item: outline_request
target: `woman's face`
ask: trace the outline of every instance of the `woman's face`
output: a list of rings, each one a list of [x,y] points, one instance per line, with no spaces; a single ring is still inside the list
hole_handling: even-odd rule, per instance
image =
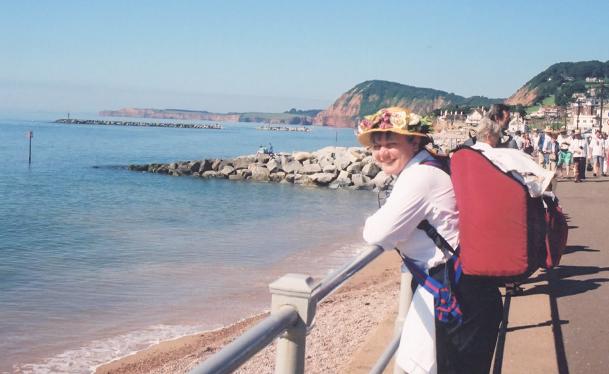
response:
[[[418,141],[409,142],[406,136],[401,135],[390,132],[378,133],[373,136],[372,156],[376,162],[386,174],[393,175],[398,175],[414,155],[418,147]]]

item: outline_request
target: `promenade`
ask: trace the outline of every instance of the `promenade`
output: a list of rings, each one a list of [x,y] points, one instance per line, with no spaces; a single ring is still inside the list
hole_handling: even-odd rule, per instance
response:
[[[512,297],[501,368],[503,374],[542,373],[607,373],[609,363],[609,231],[607,215],[609,211],[609,177],[587,179],[584,183],[576,184],[571,181],[559,181],[557,191],[563,208],[568,217],[570,226],[568,246],[559,267],[552,272],[539,271],[522,286],[526,290],[522,296]],[[393,331],[393,320],[389,316],[354,356],[344,373],[367,373],[384,348]],[[392,367],[384,371],[391,373]]]

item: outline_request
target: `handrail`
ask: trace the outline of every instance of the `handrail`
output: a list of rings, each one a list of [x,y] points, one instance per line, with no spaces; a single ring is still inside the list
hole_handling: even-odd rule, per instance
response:
[[[339,286],[360,270],[381,254],[383,253],[384,249],[377,245],[375,245],[363,252],[350,263],[346,265],[341,269],[329,275],[320,282],[317,290],[313,292],[312,297],[318,302],[322,300],[335,290]]]
[[[284,345],[277,349],[277,365],[281,364],[283,369],[275,369],[288,373],[302,373],[304,369],[304,339],[306,339],[306,330],[314,315],[317,304],[385,251],[377,244],[369,247],[348,264],[326,277],[314,287],[309,287],[310,277],[295,275],[287,275],[271,285],[271,291],[273,295],[273,307],[272,314],[231,343],[192,370],[191,374],[229,373],[235,370],[277,337],[286,332],[280,340]],[[399,344],[399,334],[391,342],[374,367],[372,372],[381,373],[393,356]],[[282,358],[280,352],[291,355],[287,358]],[[406,291],[411,290],[408,286]]]
[[[289,326],[293,325],[298,319],[298,313],[296,309],[286,305],[280,312],[271,315],[252,328],[195,368],[189,373],[194,374],[219,374],[230,373],[238,368],[250,358],[270,343]]]
[[[369,374],[382,374],[385,369],[393,357],[397,350],[400,342],[401,334],[397,334],[389,344],[370,371]]]

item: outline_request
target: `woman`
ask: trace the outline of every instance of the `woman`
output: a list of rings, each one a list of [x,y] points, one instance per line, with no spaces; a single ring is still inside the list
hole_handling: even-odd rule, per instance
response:
[[[431,139],[426,135],[427,129],[420,117],[403,108],[386,108],[362,120],[358,128],[358,139],[363,145],[371,148],[374,160],[384,172],[397,177],[392,193],[381,208],[366,220],[363,236],[368,243],[377,244],[388,250],[396,248],[435,279],[442,281],[445,274],[445,264],[451,255],[440,250],[425,233],[416,227],[425,219],[456,249],[458,242],[458,216],[454,192],[449,175],[439,168],[426,164],[434,158],[425,148]],[[452,288],[463,314],[461,322],[439,322],[434,317],[433,296],[422,287],[417,287],[405,323],[396,362],[408,373],[478,373],[488,373],[491,362],[502,312],[501,298],[496,284],[462,276],[460,281]]]

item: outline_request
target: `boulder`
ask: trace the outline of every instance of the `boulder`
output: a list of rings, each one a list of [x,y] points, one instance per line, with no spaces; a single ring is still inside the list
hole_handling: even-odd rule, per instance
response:
[[[247,169],[239,169],[235,171],[235,174],[238,175],[242,176],[245,179],[249,178],[252,174],[251,170]]]
[[[235,168],[229,165],[225,165],[220,171],[220,175],[221,174],[226,177],[234,172]]]
[[[221,171],[225,166],[229,166],[234,168],[232,160],[228,159],[226,160],[221,160],[219,165],[218,166],[218,170]]]
[[[206,171],[213,170],[213,164],[211,160],[206,159],[201,161],[199,169],[199,173],[202,173]]]
[[[267,154],[257,154],[255,157],[256,161],[261,163],[265,163],[269,161],[271,158],[271,156]]]
[[[347,148],[341,147],[328,146],[319,150],[312,152],[312,155],[321,160],[321,159],[325,157],[334,158],[335,153],[338,152],[343,151]]]
[[[278,171],[280,172],[275,172],[270,174],[269,177],[269,179],[273,182],[281,182],[285,179],[286,175],[286,173],[284,172]]]
[[[287,174],[285,177],[285,181],[289,183],[294,183],[296,176],[300,176],[300,174]]]
[[[277,171],[281,168],[281,165],[279,161],[275,159],[270,159],[266,165],[266,167],[271,173]]]
[[[296,174],[294,180],[293,184],[306,185],[314,185],[314,183],[308,175]]]
[[[244,178],[244,176],[240,174],[231,174],[233,175],[229,175],[228,178],[230,180],[243,180]]]
[[[266,167],[257,165],[250,165],[250,169],[252,173],[251,178],[252,180],[261,181],[269,181],[270,172],[269,171]]]
[[[334,173],[316,173],[311,175],[308,177],[312,180],[311,181],[318,185],[327,185],[331,182],[333,181],[336,176]]]
[[[191,173],[198,172],[199,172],[201,163],[201,161],[193,161],[189,163],[189,166]]]
[[[337,171],[337,167],[333,164],[329,164],[322,167],[322,171],[325,173],[334,173]]]
[[[346,171],[353,174],[357,174],[361,173],[363,165],[361,162],[356,161],[349,166],[347,167]]]
[[[370,178],[374,178],[381,170],[375,163],[368,163],[363,166],[362,170],[362,174]]]
[[[157,173],[164,174],[168,174],[169,170],[168,165],[163,165],[159,167],[158,167],[155,172]]]
[[[362,174],[355,174],[351,176],[351,179],[353,183],[353,188],[358,190],[363,189],[370,190],[374,188],[374,184],[372,184],[370,178],[367,177]]]
[[[349,153],[359,161],[363,160],[364,157],[370,153],[364,148],[362,147],[351,147],[348,149],[348,153]]]
[[[305,160],[310,159],[312,155],[308,152],[296,152],[294,153],[293,154],[293,159],[297,161],[301,162]]]
[[[179,165],[177,164],[179,163],[174,162],[170,164],[169,163],[168,168],[169,170],[173,170],[177,169]]]
[[[322,170],[327,167],[329,166],[333,166],[336,168],[334,165],[334,158],[333,158],[329,156],[323,156],[325,157],[318,158],[318,163],[322,169]]]
[[[303,165],[299,162],[295,160],[291,160],[293,161],[288,161],[287,163],[283,164],[282,168],[286,173],[291,174],[289,173],[297,174],[301,173],[303,169]]]
[[[212,161],[212,170],[214,171],[218,171],[220,169],[220,165],[222,162],[222,160],[218,159],[216,159]]]
[[[381,190],[385,190],[387,187],[393,180],[392,176],[385,173],[385,172],[381,171],[373,178],[372,182],[375,186],[377,188]]]
[[[316,164],[307,164],[303,166],[302,174],[312,174],[322,172],[322,167],[321,169],[320,165],[315,163]]]
[[[257,160],[253,157],[245,156],[240,156],[242,157],[238,157],[233,160],[233,167],[236,169],[247,169],[251,163],[253,163]]]
[[[345,171],[340,171],[340,172],[335,182],[341,187],[346,187],[352,185],[351,174]]]

